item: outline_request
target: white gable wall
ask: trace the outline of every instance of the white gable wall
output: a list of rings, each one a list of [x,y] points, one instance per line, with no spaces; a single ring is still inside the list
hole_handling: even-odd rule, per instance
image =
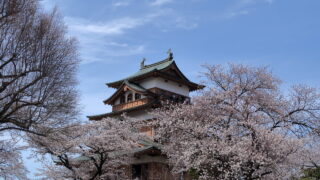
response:
[[[158,77],[151,77],[153,78],[148,78],[140,82],[139,84],[146,89],[154,88],[158,88],[172,92],[178,94],[186,96],[189,96],[189,89],[187,86],[183,85],[180,86],[182,87],[179,87],[179,83],[173,81],[167,80],[169,81],[165,82],[165,79]]]

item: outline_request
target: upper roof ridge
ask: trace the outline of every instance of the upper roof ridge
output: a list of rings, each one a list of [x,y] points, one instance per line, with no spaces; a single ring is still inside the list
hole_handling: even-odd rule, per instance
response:
[[[168,53],[168,57],[167,58],[163,60],[152,64],[146,65],[144,65],[144,63],[146,60],[147,59],[143,58],[140,65],[140,70],[148,68],[159,65],[163,63],[165,63],[169,61],[173,61],[173,53],[171,49],[172,48],[170,48],[167,53]]]
[[[170,62],[168,61],[173,61],[173,59],[171,58],[167,58],[163,60],[158,62],[147,65],[144,65],[144,66],[140,68],[140,70],[148,68],[159,65],[163,63]]]

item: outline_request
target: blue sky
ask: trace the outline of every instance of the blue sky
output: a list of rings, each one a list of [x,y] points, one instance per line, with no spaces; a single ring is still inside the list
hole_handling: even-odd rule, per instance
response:
[[[81,98],[81,104],[83,116],[104,113],[111,109],[103,105],[102,101],[112,94],[115,90],[106,88],[105,83],[123,78],[137,71],[141,60],[144,56],[147,60],[146,64],[161,60],[167,56],[166,51],[172,48],[176,62],[185,75],[195,82],[199,81],[199,72],[203,71],[201,64],[225,64],[229,62],[247,64],[255,66],[268,66],[275,75],[284,81],[285,88],[293,84],[302,83],[318,87],[320,83],[320,19],[320,0],[89,0],[43,0],[42,4],[47,11],[56,6],[68,27],[70,35],[76,37],[79,42],[79,51],[82,61],[78,75]],[[34,162],[28,161],[29,170],[34,169]]]

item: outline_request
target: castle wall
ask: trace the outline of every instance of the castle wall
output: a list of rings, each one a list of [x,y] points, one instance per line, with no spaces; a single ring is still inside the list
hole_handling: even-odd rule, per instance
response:
[[[189,96],[189,89],[187,86],[183,85],[180,84],[180,87],[179,84],[179,83],[172,81],[169,80],[165,81],[165,79],[158,77],[151,77],[153,78],[148,78],[140,82],[140,86],[144,87],[145,89],[149,89],[157,87],[158,88],[162,89],[182,95],[187,96]]]
[[[128,115],[133,118],[135,118],[141,120],[146,120],[151,119],[154,117],[149,113],[146,111],[148,110],[142,110],[140,111],[130,112]]]

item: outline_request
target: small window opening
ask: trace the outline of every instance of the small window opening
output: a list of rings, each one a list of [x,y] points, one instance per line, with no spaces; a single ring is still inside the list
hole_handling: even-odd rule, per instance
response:
[[[141,95],[138,93],[136,93],[135,96],[135,100],[141,99]]]
[[[132,97],[133,97],[131,93],[129,94],[128,94],[127,98],[127,102],[131,102],[132,101]]]
[[[141,164],[137,165],[133,165],[132,168],[132,177],[133,179],[146,180],[148,179],[148,164]]]
[[[125,96],[123,94],[120,98],[120,103],[122,103],[120,104],[125,103]]]

